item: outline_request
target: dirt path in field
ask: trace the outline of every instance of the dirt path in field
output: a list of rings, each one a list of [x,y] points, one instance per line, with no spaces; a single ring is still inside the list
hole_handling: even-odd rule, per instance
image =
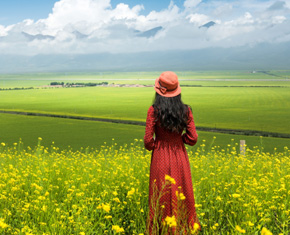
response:
[[[87,117],[82,116],[66,115],[54,114],[44,113],[26,112],[14,111],[0,110],[0,113],[17,115],[32,116],[51,117],[56,118],[60,118],[73,119],[80,120],[95,121],[112,123],[127,124],[132,125],[145,126],[145,122],[139,121],[130,120],[110,119],[105,118]],[[290,134],[280,133],[269,132],[253,130],[230,129],[221,128],[205,127],[197,126],[196,129],[202,131],[229,134],[241,135],[256,136],[272,137],[281,138],[290,138]]]

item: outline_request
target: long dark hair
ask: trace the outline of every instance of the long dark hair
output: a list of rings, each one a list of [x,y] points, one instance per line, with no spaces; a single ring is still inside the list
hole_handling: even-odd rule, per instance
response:
[[[159,121],[161,126],[162,127],[172,132],[179,132],[183,131],[186,126],[188,118],[188,108],[189,106],[184,104],[181,99],[181,94],[178,95],[174,97],[166,97],[162,96],[157,93],[156,93],[153,105],[155,113],[156,119],[156,121]]]

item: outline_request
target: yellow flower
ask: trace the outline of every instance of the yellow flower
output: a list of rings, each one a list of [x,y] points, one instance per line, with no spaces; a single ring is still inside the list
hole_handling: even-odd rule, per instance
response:
[[[170,175],[165,175],[165,180],[171,181],[169,182],[172,184],[176,184],[176,183],[175,179],[169,176]]]
[[[178,193],[180,192],[176,191],[176,196],[178,200],[185,200],[186,197],[185,197],[183,193]]]
[[[42,211],[46,212],[47,211],[47,207],[48,206],[44,205],[43,204]]]
[[[238,198],[242,196],[239,194],[232,194],[233,199],[234,198]]]
[[[250,227],[254,226],[254,222],[253,224],[250,220],[248,223],[248,224]]]
[[[5,222],[4,224],[4,219],[0,218],[0,228],[3,228],[4,229],[8,227],[8,226]]]
[[[105,204],[103,203],[96,208],[98,209],[102,209],[107,212],[111,211],[110,210],[110,205],[109,204]]]
[[[165,219],[166,224],[170,226],[168,227],[176,227],[177,225],[176,221],[175,216],[169,217],[168,215]]]
[[[218,201],[222,201],[222,198],[219,196],[217,196],[216,199]]]
[[[132,188],[129,192],[128,190],[127,197],[128,197],[132,196],[135,192],[135,188]]]
[[[111,229],[117,233],[125,232],[124,231],[124,229],[123,228],[118,226],[119,225],[114,225],[111,227],[113,228]]]
[[[197,234],[200,227],[198,223],[194,223],[193,230],[191,230],[191,234]]]
[[[194,230],[198,230],[200,227],[198,223],[194,223]]]
[[[266,228],[264,226],[261,232],[261,235],[272,235],[272,232],[271,232]]]
[[[117,198],[113,198],[113,202],[114,201],[118,203],[121,203],[119,199],[120,198],[115,197]]]
[[[80,232],[80,234],[78,235],[85,235],[85,233],[84,232]]]
[[[240,229],[242,228],[238,225],[236,225],[235,229],[240,233],[246,233],[245,229]]]

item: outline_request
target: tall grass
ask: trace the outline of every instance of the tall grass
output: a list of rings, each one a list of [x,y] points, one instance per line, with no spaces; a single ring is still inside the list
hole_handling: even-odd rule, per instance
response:
[[[15,143],[13,147],[7,147],[4,143],[0,144],[0,234],[141,234],[146,234],[146,222],[148,211],[148,184],[151,153],[144,150],[142,141],[136,139],[134,143],[128,145],[120,146],[116,143],[102,146],[98,149],[83,149],[79,151],[61,150],[54,146],[47,148],[43,147],[39,138],[39,144],[34,149],[24,148],[22,142]],[[259,234],[266,229],[275,234],[290,234],[290,207],[288,202],[290,194],[290,151],[285,147],[284,152],[264,153],[259,147],[252,149],[247,149],[245,157],[238,154],[238,144],[232,143],[225,149],[213,146],[209,149],[203,145],[197,149],[188,149],[192,172],[197,212],[202,228],[201,234]]]

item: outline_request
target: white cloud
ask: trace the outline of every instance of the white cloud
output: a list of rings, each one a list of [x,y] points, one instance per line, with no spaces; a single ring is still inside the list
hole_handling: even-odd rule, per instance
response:
[[[0,37],[2,37],[7,36],[7,32],[5,27],[1,25],[0,26]]]
[[[198,4],[202,2],[202,0],[185,0],[184,3],[184,7],[187,8],[193,8],[197,6]]]
[[[286,19],[286,17],[284,16],[274,16],[273,18],[272,16],[272,21],[274,25],[283,23]]]
[[[213,14],[215,17],[222,18],[227,18],[232,17],[233,11],[233,5],[228,3],[221,5],[216,8],[213,10]]]
[[[210,21],[210,19],[207,15],[201,14],[200,14],[194,13],[196,14],[191,14],[186,17],[186,19],[189,19],[190,23],[192,23],[198,26],[200,26]]]
[[[229,3],[220,1],[203,2],[199,0],[184,0],[184,9],[178,8],[172,0],[168,7],[160,11],[152,11],[146,15],[142,15],[141,10],[145,8],[142,4],[131,7],[121,2],[114,8],[110,5],[110,0],[61,0],[55,3],[51,13],[47,18],[35,21],[28,19],[13,25],[5,27],[0,25],[0,53],[5,54],[13,53],[22,54],[53,53],[94,53],[105,52],[118,53],[163,50],[177,50],[182,49],[186,50],[217,46],[222,47],[227,47],[252,44],[262,42],[280,42],[289,40],[289,2],[275,1],[271,0],[264,2],[253,0],[238,1]],[[215,25],[209,28],[198,28],[210,21],[215,21]]]

